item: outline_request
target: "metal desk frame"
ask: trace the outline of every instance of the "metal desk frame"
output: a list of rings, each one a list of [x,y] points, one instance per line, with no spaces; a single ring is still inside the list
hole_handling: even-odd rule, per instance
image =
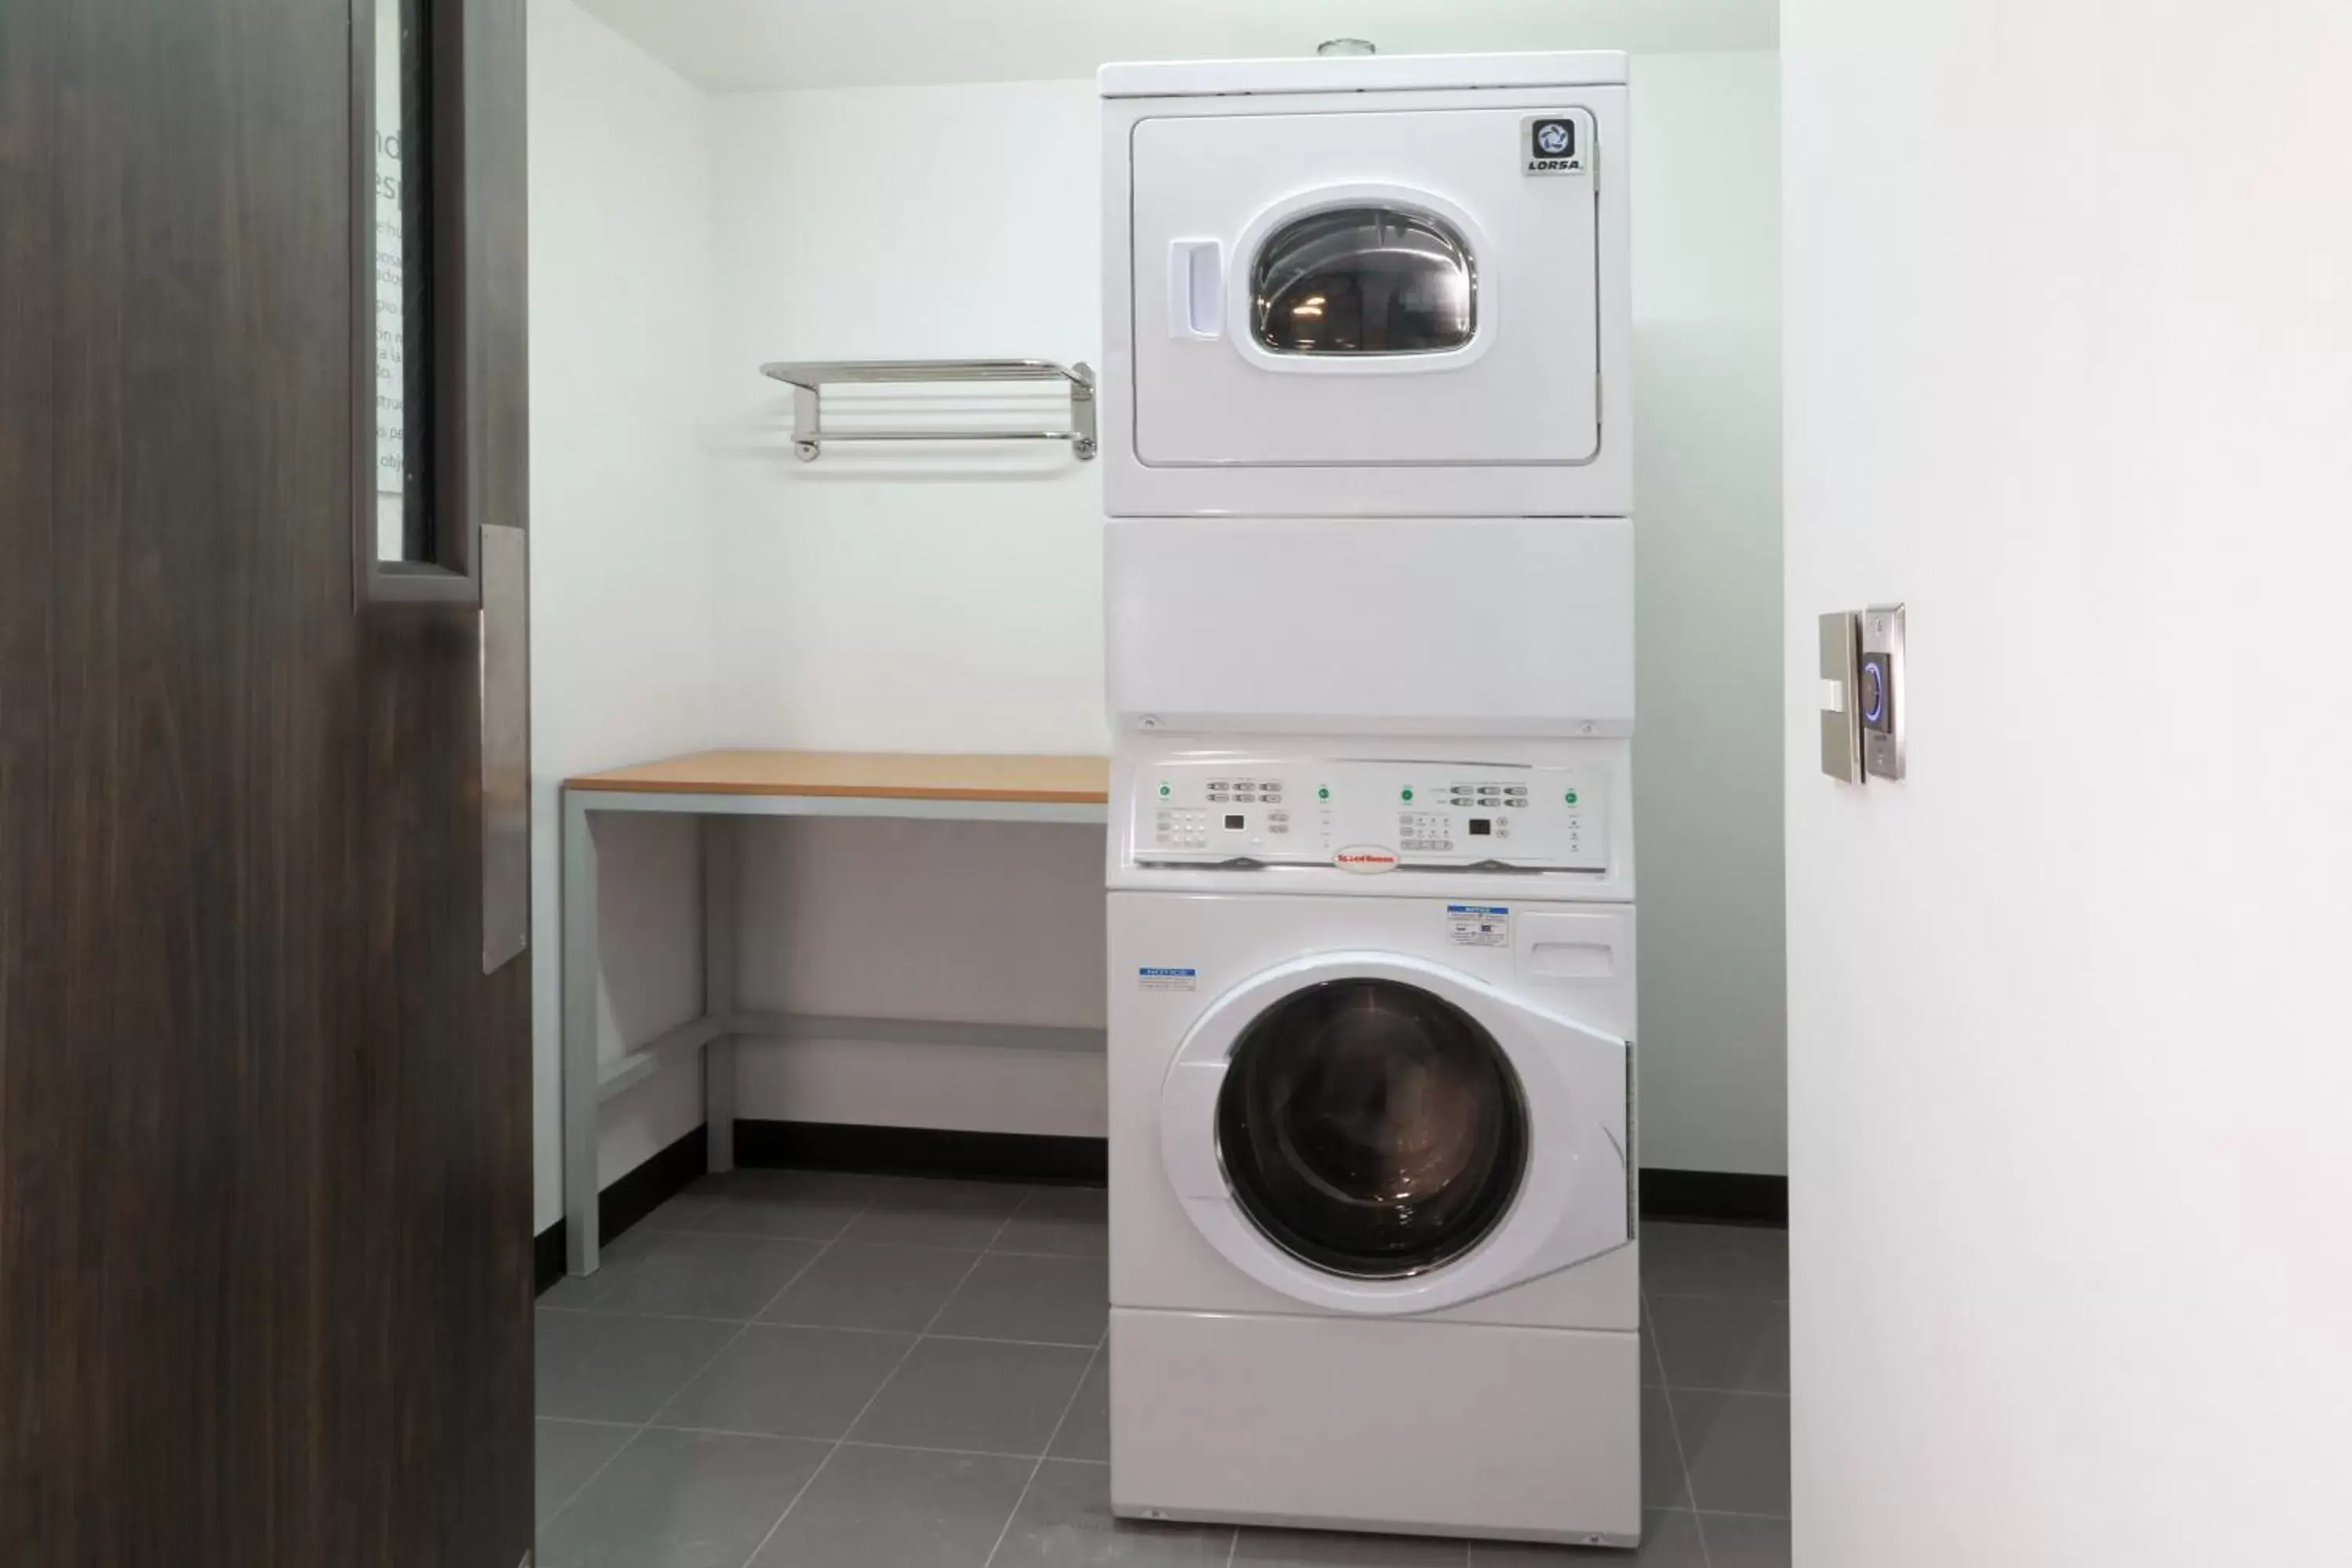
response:
[[[595,1272],[599,1253],[599,1110],[604,1099],[647,1077],[672,1052],[699,1051],[703,1066],[709,1170],[732,1170],[735,1110],[734,1037],[739,1034],[785,1035],[812,1032],[789,1019],[739,1014],[735,1007],[737,820],[745,817],[843,817],[1102,825],[1109,820],[1107,803],[847,795],[731,794],[582,788],[566,784],[562,792],[562,1139],[567,1268],[575,1276]],[[699,1016],[608,1065],[599,1060],[598,861],[592,816],[614,813],[690,815],[699,817],[704,929],[703,1002]],[[1100,1049],[1099,1030],[933,1025],[927,1029],[984,1043],[1059,1044],[1072,1049]],[[835,1038],[875,1031],[882,1020],[818,1020]]]

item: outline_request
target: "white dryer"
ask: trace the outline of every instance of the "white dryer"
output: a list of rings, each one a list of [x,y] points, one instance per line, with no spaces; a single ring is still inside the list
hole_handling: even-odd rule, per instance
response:
[[[1112,841],[1108,927],[1112,1501],[1119,1514],[1631,1545],[1640,1536],[1638,1288],[1634,1242],[1634,931],[1630,859],[1615,847],[1623,742],[1522,742],[1457,756],[1428,745],[1238,747],[1160,738],[1123,759]]]
[[[1359,57],[1104,67],[1106,503],[1112,516],[1626,516],[1631,483],[1625,58],[1614,52],[1475,57]]]

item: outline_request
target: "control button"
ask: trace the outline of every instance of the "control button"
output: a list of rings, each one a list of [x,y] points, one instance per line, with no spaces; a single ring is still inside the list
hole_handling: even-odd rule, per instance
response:
[[[1289,830],[1286,825],[1281,824],[1274,824],[1269,826],[1268,832],[1275,835],[1286,835]]]
[[[1490,784],[1477,785],[1476,794],[1485,796],[1494,796],[1502,794],[1500,786]]]
[[[1401,799],[1409,802],[1414,798],[1414,790],[1410,786],[1404,786],[1401,792]]]
[[[1280,793],[1267,793],[1262,792],[1260,799],[1265,803],[1278,803],[1284,798]]]
[[[1475,797],[1456,795],[1451,798],[1450,805],[1458,807],[1468,807],[1476,805]]]
[[[1208,795],[1207,799],[1213,803],[1224,803],[1229,801],[1230,797],[1229,793],[1220,792],[1213,792]]]
[[[1281,791],[1285,786],[1278,781],[1265,781],[1261,785],[1261,790]]]
[[[1504,806],[1511,808],[1520,808],[1526,806],[1528,803],[1525,799],[1516,798],[1507,798],[1501,803]]]
[[[1524,785],[1513,785],[1507,787],[1505,792],[1508,796],[1526,796],[1528,793],[1528,787]]]
[[[1227,781],[1212,781],[1207,784],[1206,787],[1211,790],[1223,791],[1232,787]]]
[[[1289,815],[1286,812],[1278,811],[1268,814],[1268,820],[1273,823],[1286,823],[1289,819]]]
[[[1328,800],[1330,796],[1330,789],[1327,786],[1319,786],[1318,792],[1318,799]]]
[[[1167,782],[1161,782],[1158,787],[1158,795],[1163,798],[1168,797],[1171,792],[1171,787]]]
[[[1254,793],[1235,793],[1232,798],[1235,803],[1256,803],[1258,796]]]
[[[1579,801],[1579,795],[1577,790],[1570,789],[1565,794],[1565,804],[1575,806]]]

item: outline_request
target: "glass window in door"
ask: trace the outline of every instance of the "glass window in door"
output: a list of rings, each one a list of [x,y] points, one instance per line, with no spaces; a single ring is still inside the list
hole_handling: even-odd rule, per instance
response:
[[[1525,1174],[1528,1145],[1526,1108],[1517,1078],[1493,1035],[1463,1010],[1425,989],[1382,978],[1326,982],[1291,994],[1255,1019],[1237,1040],[1219,1097],[1216,1131],[1224,1173],[1243,1209],[1262,1232],[1293,1256],[1328,1271],[1355,1278],[1401,1278],[1435,1268],[1476,1246],[1507,1213]]]
[[[1277,227],[1264,240],[1252,268],[1254,330],[1258,343],[1270,352],[1314,355],[1390,355],[1444,353],[1466,347],[1476,331],[1477,283],[1475,259],[1461,235],[1433,215],[1394,206],[1354,205],[1307,214]]]

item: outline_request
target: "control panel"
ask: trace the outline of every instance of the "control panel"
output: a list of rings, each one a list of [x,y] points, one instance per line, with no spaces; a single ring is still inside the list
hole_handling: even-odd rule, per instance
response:
[[[1331,866],[1364,873],[1401,868],[1503,868],[1533,870],[1604,870],[1609,867],[1609,820],[1601,797],[1606,777],[1601,771],[1562,766],[1312,758],[1246,764],[1228,760],[1171,758],[1151,763],[1137,774],[1132,836],[1135,859],[1145,863]]]

